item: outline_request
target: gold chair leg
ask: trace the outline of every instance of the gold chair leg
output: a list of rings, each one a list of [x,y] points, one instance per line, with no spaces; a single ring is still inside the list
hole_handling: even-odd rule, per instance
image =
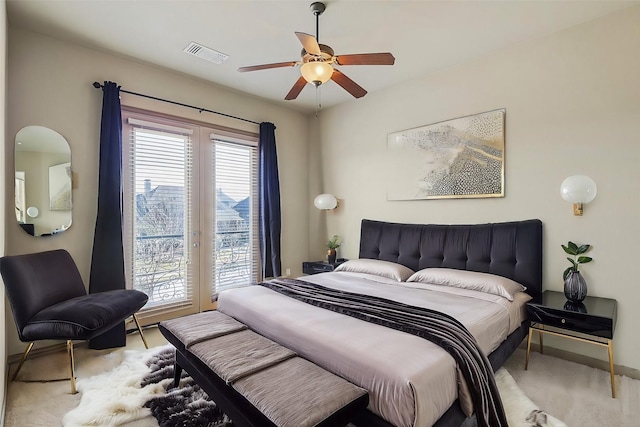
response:
[[[34,342],[30,342],[32,343],[29,343],[24,352],[21,360],[17,368],[17,369],[11,379],[11,381],[15,381],[15,380],[25,361],[29,353],[33,347],[34,346]]]
[[[146,349],[150,349],[149,348],[148,344],[144,336],[143,332],[136,314],[134,313],[132,316],[136,324],[138,330],[143,342]]]
[[[72,340],[67,340],[67,348],[69,356],[70,366],[71,393],[72,394],[77,394],[76,383],[74,365],[73,342]]]
[[[527,342],[527,347],[525,365],[525,370],[529,369],[528,368],[530,353],[531,343],[533,331],[533,328],[530,327],[529,330]]]
[[[612,340],[608,340],[608,345],[607,343],[609,359],[610,375],[611,384],[612,398],[616,398],[615,376],[614,368],[613,351]]]

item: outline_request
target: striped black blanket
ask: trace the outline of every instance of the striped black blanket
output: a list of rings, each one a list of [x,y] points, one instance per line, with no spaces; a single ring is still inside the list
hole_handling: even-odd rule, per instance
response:
[[[469,389],[479,427],[508,427],[505,414],[489,361],[479,348],[475,339],[467,329],[453,317],[437,311],[413,306],[377,297],[337,290],[295,279],[273,279],[262,283],[261,285],[292,298],[326,309],[424,338],[440,346],[453,357]]]

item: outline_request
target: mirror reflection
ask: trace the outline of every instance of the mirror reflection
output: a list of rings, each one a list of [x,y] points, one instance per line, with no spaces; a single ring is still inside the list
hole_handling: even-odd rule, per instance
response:
[[[69,145],[65,138],[57,132],[43,126],[26,126],[16,134],[15,143],[15,211],[17,222],[28,234],[36,236],[48,236],[60,233],[70,227],[72,220],[72,199],[71,154]]]

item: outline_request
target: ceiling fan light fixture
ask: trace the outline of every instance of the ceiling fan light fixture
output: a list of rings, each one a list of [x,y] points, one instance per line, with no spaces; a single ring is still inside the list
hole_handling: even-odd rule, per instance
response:
[[[292,61],[240,67],[239,72],[253,71],[285,67],[300,66],[301,75],[296,81],[285,97],[284,100],[295,100],[308,82],[316,87],[316,97],[317,105],[320,106],[320,92],[317,88],[331,79],[355,98],[360,98],[366,95],[367,91],[341,72],[338,68],[333,69],[333,64],[340,65],[392,65],[396,62],[394,57],[390,52],[353,54],[335,56],[333,49],[329,46],[318,42],[319,36],[319,16],[325,11],[326,5],[322,2],[313,2],[310,7],[316,19],[316,36],[301,32],[294,32],[303,47],[301,54],[301,61]]]
[[[317,86],[327,82],[331,77],[333,73],[333,67],[329,64],[325,62],[317,61],[307,62],[301,66],[301,73],[304,78],[307,82],[311,83]]]

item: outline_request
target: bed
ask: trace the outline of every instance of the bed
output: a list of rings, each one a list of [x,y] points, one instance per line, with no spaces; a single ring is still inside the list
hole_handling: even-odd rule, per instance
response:
[[[462,322],[474,336],[495,370],[510,356],[525,336],[528,326],[524,307],[527,300],[541,293],[542,267],[542,223],[538,220],[469,225],[400,224],[364,219],[361,225],[359,259],[346,263],[334,272],[301,277],[306,281],[322,287],[368,295],[435,309],[449,314]],[[252,286],[223,292],[218,296],[218,310],[244,323],[260,334],[289,348],[318,365],[368,390],[370,395],[369,410],[355,423],[359,426],[459,426],[465,422],[469,409],[463,393],[458,393],[458,374],[455,361],[443,350],[427,340],[297,301],[263,286]],[[494,279],[526,286],[526,292],[511,292],[505,297],[502,285],[487,292],[472,288],[436,284],[440,274],[471,275],[473,280],[490,275],[492,287]]]

